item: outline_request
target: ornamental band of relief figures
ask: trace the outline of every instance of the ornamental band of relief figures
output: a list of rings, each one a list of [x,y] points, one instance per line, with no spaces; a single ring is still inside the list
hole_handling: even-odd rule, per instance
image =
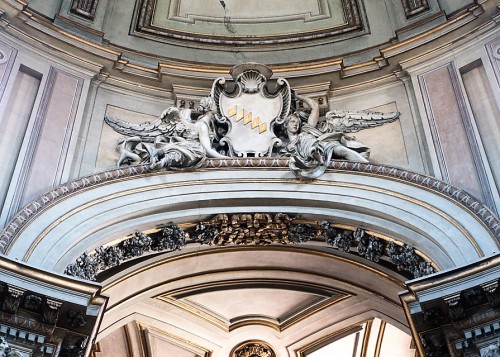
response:
[[[233,79],[218,78],[214,81],[210,96],[202,99],[197,110],[174,107],[167,108],[156,120],[135,124],[110,115],[105,116],[105,122],[115,131],[124,136],[119,141],[117,147],[119,154],[118,165],[150,164],[152,168],[195,168],[208,158],[227,159],[238,157],[276,157],[289,158],[290,169],[300,179],[315,179],[322,175],[332,159],[367,162],[370,154],[370,148],[358,141],[352,134],[361,130],[382,125],[399,119],[399,112],[384,113],[368,111],[336,110],[329,111],[321,117],[319,104],[311,98],[294,93],[286,79],[270,80],[273,72],[263,64],[245,63],[234,67],[230,73]]]

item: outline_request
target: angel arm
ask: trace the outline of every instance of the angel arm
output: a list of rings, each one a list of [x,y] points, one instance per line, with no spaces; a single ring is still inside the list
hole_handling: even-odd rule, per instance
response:
[[[313,127],[317,127],[316,126],[319,120],[319,104],[313,99],[309,97],[295,94],[296,98],[303,101],[304,102],[311,108],[311,112],[308,118],[308,124]]]

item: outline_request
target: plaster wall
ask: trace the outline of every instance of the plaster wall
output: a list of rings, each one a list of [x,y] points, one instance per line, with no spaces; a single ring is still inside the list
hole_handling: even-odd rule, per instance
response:
[[[494,180],[497,174],[496,157],[491,159],[491,151],[498,151],[498,135],[491,136],[499,131],[499,123],[494,114],[500,106],[500,86],[495,74],[496,62],[489,55],[490,44],[498,37],[498,30],[476,38],[477,41],[462,41],[455,46],[447,46],[428,55],[402,62],[402,67],[410,75],[421,120],[422,138],[429,143],[429,163],[436,176],[469,190],[495,210],[499,208],[498,183]],[[467,74],[468,68],[480,68],[481,73],[471,73]],[[481,131],[485,134],[482,138]]]
[[[73,158],[79,130],[92,74],[83,68],[78,68],[67,62],[62,62],[54,57],[47,57],[32,46],[27,48],[13,42],[5,36],[3,43],[18,52],[5,71],[4,93],[0,102],[0,124],[9,127],[1,132],[0,145],[5,152],[13,151],[9,157],[11,162],[3,173],[0,188],[0,197],[3,197],[0,224],[4,224],[22,205],[61,182],[67,181],[72,161],[66,158]]]

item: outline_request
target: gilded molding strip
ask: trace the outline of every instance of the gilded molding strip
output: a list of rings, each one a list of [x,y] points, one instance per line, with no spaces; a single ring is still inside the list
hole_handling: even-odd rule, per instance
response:
[[[465,191],[451,185],[438,179],[399,168],[372,163],[363,163],[335,160],[329,164],[329,169],[343,172],[368,174],[408,183],[432,192],[445,196],[450,200],[466,208],[477,217],[498,241],[500,241],[500,219],[486,206]],[[155,170],[146,165],[138,165],[124,168],[119,168],[80,178],[61,185],[41,196],[24,207],[11,219],[0,233],[0,253],[4,254],[9,245],[27,224],[49,207],[70,196],[95,187],[130,178],[137,178],[143,175],[152,174],[168,174],[169,170]],[[252,168],[261,169],[288,170],[289,163],[287,159],[269,158],[243,158],[239,159],[210,159],[205,161],[198,170],[237,169],[247,169]]]
[[[143,322],[139,322],[135,321],[136,329],[138,333],[141,345],[141,349],[144,356],[149,356],[150,354],[145,352],[150,349],[149,344],[147,340],[146,332],[151,333],[151,331],[157,334],[163,339],[164,339],[180,348],[187,350],[195,355],[199,357],[208,357],[212,356],[212,352],[210,349],[195,342],[176,335],[159,328]]]
[[[189,41],[217,46],[237,46],[260,45],[269,45],[274,46],[280,44],[288,44],[300,42],[305,42],[339,36],[341,38],[346,33],[361,30],[364,28],[359,4],[357,0],[342,0],[342,5],[346,22],[343,24],[311,31],[299,33],[257,36],[248,36],[204,34],[199,34],[177,30],[163,28],[154,25],[154,16],[157,0],[141,0],[136,15],[136,34],[142,34],[155,37],[177,41]]]
[[[403,7],[407,18],[410,18],[430,9],[429,5],[427,0],[402,0]]]
[[[71,9],[71,13],[78,15],[85,18],[89,20],[94,20],[96,11],[98,4],[98,0],[73,0],[73,1]]]

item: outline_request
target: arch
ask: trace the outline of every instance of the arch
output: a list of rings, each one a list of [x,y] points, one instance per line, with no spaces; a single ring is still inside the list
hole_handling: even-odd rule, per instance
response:
[[[73,181],[46,194],[23,209],[7,226],[1,236],[2,245],[9,256],[48,269],[61,271],[82,253],[121,238],[134,231],[167,224],[198,220],[218,213],[279,212],[296,214],[318,220],[323,219],[370,229],[416,247],[442,270],[461,265],[498,252],[498,238],[500,231],[498,220],[489,210],[465,192],[429,177],[380,165],[336,162],[331,170],[316,181],[297,181],[291,173],[279,170],[239,168],[235,170],[222,170],[210,162],[204,170],[187,172],[165,171],[151,171],[145,166],[114,170]],[[221,166],[226,160],[213,160]]]
[[[208,160],[202,168],[192,171],[155,171],[144,165],[108,171],[68,183],[44,195],[24,208],[0,235],[7,256],[60,273],[83,253],[121,240],[135,230],[143,231],[167,225],[198,222],[220,213],[288,213],[309,221],[327,220],[341,226],[358,227],[415,247],[440,270],[460,266],[497,252],[500,229],[497,218],[485,207],[465,192],[432,178],[382,165],[335,162],[319,180],[299,181],[285,167],[287,161],[248,159],[242,164],[235,160]],[[179,251],[152,254],[123,265],[115,272],[102,276],[103,291],[111,297],[99,332],[98,341],[128,325],[133,326],[139,337],[146,333],[152,338],[183,340],[211,335],[209,343],[194,344],[201,350],[227,354],[226,349],[252,337],[270,342],[279,353],[290,354],[309,344],[322,329],[341,330],[364,319],[380,318],[407,332],[408,326],[398,298],[406,278],[393,270],[355,255],[335,250],[323,243],[315,240],[300,245],[240,246],[212,247],[192,242]],[[233,304],[247,294],[258,296],[260,312],[252,314]],[[212,306],[212,301],[227,301],[227,306]],[[276,306],[285,306],[288,314],[282,315]],[[286,304],[288,296],[298,307]],[[135,339],[143,347],[149,342]]]

